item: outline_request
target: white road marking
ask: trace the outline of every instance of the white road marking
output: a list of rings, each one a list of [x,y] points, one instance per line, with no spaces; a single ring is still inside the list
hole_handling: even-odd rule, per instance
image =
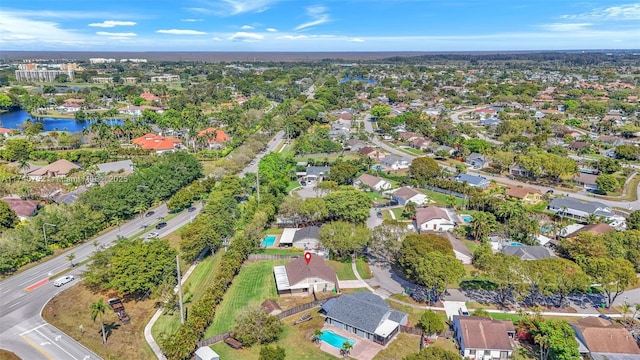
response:
[[[38,326],[32,329],[31,329],[19,334],[19,336],[22,336],[26,334],[36,330],[47,325],[48,324],[42,324]]]
[[[41,342],[40,345],[42,346],[49,345],[52,343],[48,342]]]
[[[62,347],[55,343],[52,344],[56,346],[60,349],[67,354],[72,358],[75,360],[79,360],[71,354]],[[47,336],[40,332],[41,331],[36,330],[37,334],[38,333],[46,339],[50,341],[52,340],[47,337]]]

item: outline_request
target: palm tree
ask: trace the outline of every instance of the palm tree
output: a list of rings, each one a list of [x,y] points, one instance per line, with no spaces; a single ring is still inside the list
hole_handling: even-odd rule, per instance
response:
[[[22,159],[18,160],[18,169],[20,173],[22,173],[26,174],[26,169],[27,171],[30,167],[30,166],[29,162],[25,159]]]
[[[107,340],[106,339],[106,335],[104,323],[104,315],[108,306],[104,302],[104,298],[100,298],[97,302],[95,302],[90,305],[92,322],[93,320],[94,322],[99,315],[102,326],[102,330],[103,344],[106,344]]]
[[[342,346],[341,351],[341,352],[345,357],[349,355],[350,351],[353,347],[353,346],[349,341],[345,341]]]
[[[630,312],[631,306],[628,302],[624,302],[623,305],[620,306],[620,309],[623,315],[623,321],[627,320],[626,319],[626,315]]]
[[[72,268],[74,266],[73,261],[76,257],[75,253],[71,253],[66,256],[66,259],[70,261],[71,265]]]
[[[473,219],[471,223],[471,227],[472,235],[476,240],[480,241],[484,239],[490,232],[494,230],[496,223],[495,217],[492,214],[484,212],[479,212],[473,215]]]
[[[321,334],[322,336],[322,331],[319,329],[315,329],[313,333],[313,340],[311,340],[315,343],[318,343],[320,339]]]

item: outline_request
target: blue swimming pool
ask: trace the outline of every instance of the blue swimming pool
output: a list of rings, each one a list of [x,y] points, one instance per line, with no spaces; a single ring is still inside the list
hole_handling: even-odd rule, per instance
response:
[[[472,219],[472,216],[470,215],[460,215],[460,216],[465,223],[471,223]]]
[[[263,247],[266,247],[273,246],[276,240],[276,236],[270,235],[269,235],[265,237],[261,243],[262,248]]]
[[[511,241],[510,246],[518,247],[523,246],[523,244],[518,242],[512,242]]]
[[[382,166],[378,165],[373,165],[370,167],[374,170],[384,171],[383,170],[385,169]]]
[[[355,345],[356,341],[355,340],[344,337],[329,330],[325,330],[319,337],[319,339],[338,349],[342,349],[342,347],[345,342],[349,342],[351,345]]]

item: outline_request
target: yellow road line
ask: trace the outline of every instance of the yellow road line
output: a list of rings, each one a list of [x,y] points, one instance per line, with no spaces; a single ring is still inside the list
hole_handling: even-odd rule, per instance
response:
[[[26,337],[27,336],[22,335],[21,338],[24,340],[31,346],[37,350],[48,359],[51,360],[55,360],[54,358],[50,356],[47,352],[45,352],[43,348],[39,346],[31,340]]]

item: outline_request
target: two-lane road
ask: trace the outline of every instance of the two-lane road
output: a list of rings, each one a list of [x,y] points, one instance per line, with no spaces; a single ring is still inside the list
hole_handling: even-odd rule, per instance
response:
[[[41,318],[40,314],[48,300],[79,280],[85,268],[84,266],[73,268],[69,273],[76,278],[73,282],[58,288],[54,286],[52,276],[70,268],[70,262],[65,258],[70,252],[76,255],[74,262],[79,263],[87,259],[100,247],[110,246],[119,237],[130,237],[144,230],[158,232],[160,237],[165,236],[192,220],[200,211],[201,205],[196,205],[196,210],[191,212],[184,211],[167,222],[167,226],[159,230],[150,226],[164,218],[169,212],[164,204],[153,210],[153,216],[136,218],[98,237],[93,241],[80,245],[54,258],[0,282],[0,347],[14,352],[23,359],[76,359],[80,360],[99,359],[101,358],[53,326],[47,323]],[[84,324],[85,330],[92,324],[88,319],[78,319],[78,325]],[[56,311],[56,309],[44,309],[44,311]]]

